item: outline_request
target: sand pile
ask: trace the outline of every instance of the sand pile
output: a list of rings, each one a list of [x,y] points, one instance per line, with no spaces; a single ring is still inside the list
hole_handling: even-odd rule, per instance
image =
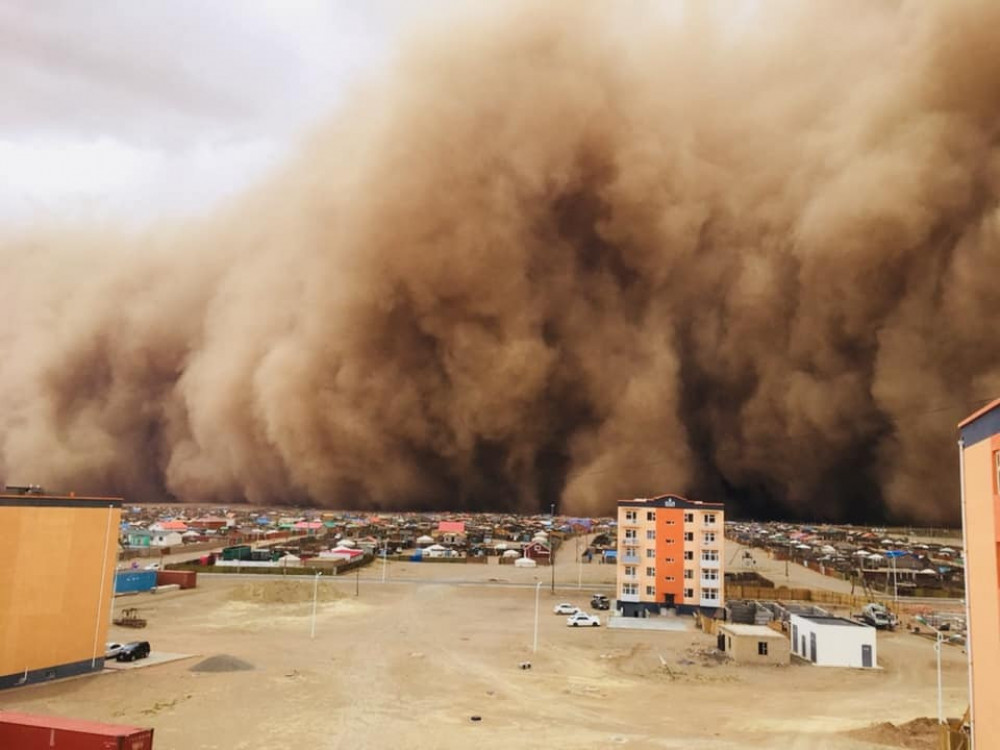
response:
[[[847,732],[851,737],[868,742],[898,748],[906,748],[912,750],[935,750],[938,746],[938,724],[936,720],[928,718],[919,718],[900,725],[895,725],[889,722],[874,724],[866,728]]]
[[[230,600],[245,602],[265,604],[293,604],[313,601],[314,592],[314,583],[310,581],[280,581],[246,582],[235,588],[230,595]],[[343,594],[334,587],[320,581],[317,598],[323,602],[335,601],[342,598]]]
[[[233,656],[225,654],[220,654],[205,659],[191,667],[189,671],[195,672],[212,673],[219,673],[254,670],[255,668],[252,664]]]

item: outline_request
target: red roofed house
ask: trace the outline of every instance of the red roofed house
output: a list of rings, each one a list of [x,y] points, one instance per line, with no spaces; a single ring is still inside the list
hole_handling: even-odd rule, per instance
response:
[[[226,527],[229,523],[228,519],[220,516],[204,516],[191,521],[189,525],[192,527],[207,530],[216,530]]]
[[[319,521],[301,521],[293,525],[293,528],[297,531],[304,531],[309,535],[317,535],[321,529],[325,531],[326,528],[324,523]]]
[[[465,526],[465,522],[459,521],[440,521],[435,535],[442,543],[452,545],[460,545],[465,543],[466,539]]]

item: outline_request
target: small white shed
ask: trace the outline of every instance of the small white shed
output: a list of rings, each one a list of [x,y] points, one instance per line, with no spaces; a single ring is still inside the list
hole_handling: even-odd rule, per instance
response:
[[[876,633],[875,628],[840,617],[792,614],[790,620],[791,641],[792,653],[819,666],[829,666],[863,668],[877,668]]]

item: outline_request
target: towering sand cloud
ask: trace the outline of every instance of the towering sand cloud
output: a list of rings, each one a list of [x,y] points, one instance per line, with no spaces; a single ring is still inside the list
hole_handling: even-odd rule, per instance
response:
[[[210,218],[131,234],[106,227],[49,226],[0,239],[6,303],[0,336],[0,470],[5,478],[82,491],[115,491],[136,499],[298,501],[346,507],[537,509],[557,500],[564,512],[606,512],[616,498],[673,489],[724,500],[757,515],[945,521],[957,517],[954,422],[980,400],[1000,392],[1000,350],[993,327],[1000,304],[1000,45],[1000,3],[953,0],[946,3],[766,3],[744,24],[694,2],[681,19],[653,16],[649,6],[606,3],[512,4],[412,33],[391,70],[356,94],[283,171]]]

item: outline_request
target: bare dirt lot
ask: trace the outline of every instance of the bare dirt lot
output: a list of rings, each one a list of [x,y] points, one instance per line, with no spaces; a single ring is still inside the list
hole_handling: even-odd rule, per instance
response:
[[[419,583],[347,577],[320,583],[315,639],[311,639],[312,581],[206,576],[195,590],[125,598],[115,606],[138,606],[151,624],[141,631],[113,628],[109,639],[149,639],[155,650],[198,655],[189,659],[0,693],[0,707],[155,727],[157,750],[260,750],[275,748],[460,748],[561,747],[854,749],[885,747],[870,741],[895,736],[890,732],[849,733],[885,722],[900,724],[936,713],[934,644],[906,632],[879,636],[879,671],[827,669],[801,665],[756,668],[721,664],[709,654],[715,639],[702,633],[627,631],[605,628],[570,629],[551,609],[560,600],[586,605],[589,594],[572,586],[550,594],[545,569],[525,572],[546,582],[540,597],[539,651],[532,655],[535,586],[444,583],[445,565],[409,565],[409,577],[429,576]],[[944,656],[945,707],[948,715],[960,715],[967,705],[965,659],[960,649],[948,647]],[[451,577],[478,566],[458,566]]]

